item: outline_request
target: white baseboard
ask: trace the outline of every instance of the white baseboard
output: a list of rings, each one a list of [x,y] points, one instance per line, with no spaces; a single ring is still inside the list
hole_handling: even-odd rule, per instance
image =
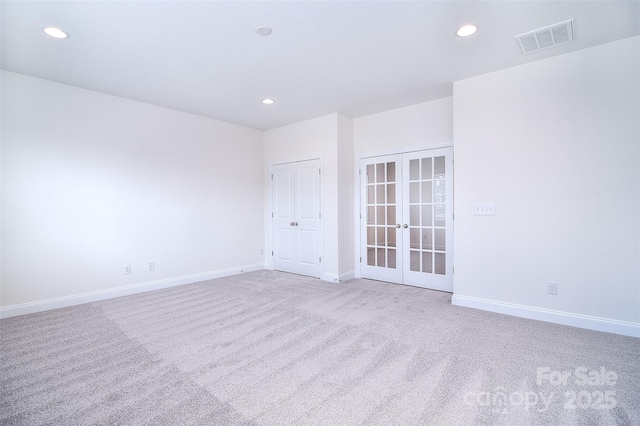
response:
[[[634,337],[640,337],[640,324],[619,321],[602,318],[551,310],[544,309],[521,305],[507,303],[453,294],[452,299],[452,305],[478,309],[502,314],[543,321],[564,325]]]
[[[355,278],[355,271],[345,273],[341,274],[324,273],[321,278],[324,281],[337,282],[341,282],[350,280]]]
[[[6,318],[87,303],[155,290],[214,279],[264,269],[264,263],[203,273],[136,284],[121,287],[73,295],[50,299],[14,305],[4,307],[0,307],[0,318]]]

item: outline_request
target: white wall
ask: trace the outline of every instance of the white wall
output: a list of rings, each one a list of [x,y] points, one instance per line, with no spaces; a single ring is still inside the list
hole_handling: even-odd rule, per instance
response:
[[[353,160],[354,149],[353,142],[353,119],[342,115],[338,115],[337,144],[338,178],[338,237],[339,259],[339,280],[347,280],[355,277],[354,250],[354,192],[353,179],[354,175]]]
[[[354,149],[356,161],[364,157],[412,151],[445,146],[451,146],[453,142],[453,99],[450,97],[392,110],[353,119],[354,135]]]
[[[151,282],[168,284],[200,279],[249,267],[262,267],[264,260],[259,251],[264,247],[262,132],[218,121],[8,72],[2,71],[2,257],[1,306],[5,307],[95,292],[105,292],[133,285]],[[124,264],[132,264],[132,274],[123,275]],[[147,272],[147,264],[155,261],[155,272]]]
[[[634,37],[454,83],[455,215],[455,249],[454,302],[473,306],[560,321],[579,325],[638,334],[640,322],[640,129],[640,37]],[[496,216],[473,216],[474,203],[496,202]],[[545,294],[548,280],[559,283],[557,296]]]

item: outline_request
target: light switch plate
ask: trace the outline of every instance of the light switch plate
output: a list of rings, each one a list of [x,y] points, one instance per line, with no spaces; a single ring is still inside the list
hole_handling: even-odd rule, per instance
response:
[[[474,214],[477,215],[495,215],[495,203],[477,203],[476,205],[475,203]]]

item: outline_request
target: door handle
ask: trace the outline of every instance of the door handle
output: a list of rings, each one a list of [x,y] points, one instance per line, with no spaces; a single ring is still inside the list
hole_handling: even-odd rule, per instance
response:
[[[396,224],[396,228],[401,228],[401,225],[400,224]]]
[[[405,224],[404,223],[403,228],[407,229],[405,228],[408,228],[408,226],[409,225]]]
[[[298,226],[298,222],[290,222],[290,226]]]

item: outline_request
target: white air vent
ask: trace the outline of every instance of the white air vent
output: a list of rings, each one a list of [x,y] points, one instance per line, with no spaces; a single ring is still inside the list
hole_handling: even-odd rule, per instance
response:
[[[527,54],[557,46],[572,42],[574,41],[573,24],[573,19],[563,22],[539,29],[522,34],[515,37],[523,54]]]

